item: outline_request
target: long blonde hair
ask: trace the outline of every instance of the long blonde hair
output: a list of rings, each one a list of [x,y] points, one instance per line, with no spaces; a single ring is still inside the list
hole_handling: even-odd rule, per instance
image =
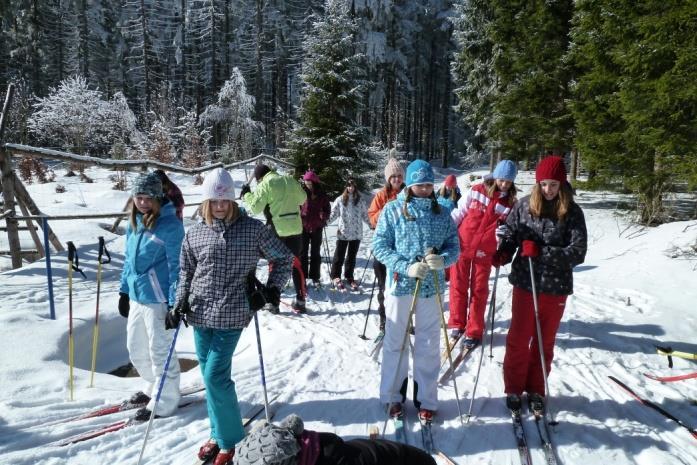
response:
[[[562,182],[557,197],[553,200],[551,205],[545,203],[544,196],[540,184],[536,183],[533,187],[530,197],[529,204],[529,210],[532,216],[539,217],[543,216],[555,218],[559,220],[563,220],[568,212],[573,201],[573,192],[568,182]]]
[[[512,183],[507,192],[507,202],[509,207],[513,206],[517,199],[517,189],[514,182]],[[493,198],[495,192],[499,190],[497,185],[494,179],[489,179],[485,181],[487,197]]]
[[[156,222],[159,217],[161,205],[160,199],[156,197],[152,197],[152,206],[151,210],[147,214],[143,214],[142,222],[145,228],[150,229],[154,228]],[[131,201],[132,206],[130,216],[130,223],[133,231],[137,230],[137,215],[139,212],[135,204],[135,200],[132,196]]]
[[[213,214],[212,208],[211,201],[207,199],[202,202],[201,207],[201,213],[204,220],[207,225],[210,226],[212,225],[215,218]],[[225,218],[223,219],[226,224],[230,224],[237,220],[240,215],[240,211],[238,206],[235,201],[229,200],[231,203],[231,207],[228,212]]]

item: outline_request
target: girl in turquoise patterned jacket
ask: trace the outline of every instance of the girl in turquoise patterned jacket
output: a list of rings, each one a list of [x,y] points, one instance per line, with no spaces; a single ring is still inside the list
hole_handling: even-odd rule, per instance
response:
[[[423,160],[416,160],[408,166],[405,179],[406,187],[394,200],[385,206],[378,222],[373,242],[374,256],[387,267],[386,325],[383,352],[380,393],[381,401],[389,404],[390,414],[394,416],[400,415],[404,398],[400,393],[398,382],[407,380],[408,356],[400,356],[411,305],[416,288],[417,279],[421,281],[414,312],[415,339],[414,346],[413,377],[418,389],[418,399],[413,399],[421,419],[430,420],[437,409],[437,379],[440,366],[440,337],[441,311],[436,298],[436,288],[442,295],[444,288],[444,268],[456,263],[459,253],[459,242],[456,228],[448,211],[439,204],[433,191],[434,176],[431,166]],[[434,274],[438,280],[438,288],[434,280]]]

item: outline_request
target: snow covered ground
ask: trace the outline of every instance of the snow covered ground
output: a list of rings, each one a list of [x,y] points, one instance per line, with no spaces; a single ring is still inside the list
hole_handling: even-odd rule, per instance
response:
[[[575,269],[575,294],[570,298],[559,332],[550,381],[551,407],[560,423],[553,437],[561,464],[697,464],[697,442],[687,431],[638,403],[607,378],[611,374],[693,426],[697,426],[697,380],[663,384],[644,377],[642,373],[677,374],[695,371],[695,363],[676,358],[674,369],[669,369],[665,358],[655,354],[654,343],[697,353],[695,261],[667,257],[670,248],[694,244],[697,221],[679,222],[648,229],[633,227],[615,205],[627,199],[615,194],[579,192],[577,199],[585,211],[589,233],[589,251],[585,263]],[[72,283],[76,358],[74,401],[68,401],[68,291],[65,253],[52,255],[57,320],[50,320],[44,260],[0,275],[0,464],[25,465],[81,464],[136,464],[146,426],[140,425],[66,447],[49,446],[52,442],[126,417],[122,414],[52,426],[42,424],[127,398],[141,386],[138,378],[120,378],[106,373],[129,361],[125,345],[125,320],[117,313],[118,281],[123,258],[124,238],[102,229],[111,220],[53,221],[58,238],[75,242],[87,280],[76,274]],[[369,302],[373,271],[367,270],[361,295],[311,290],[307,317],[294,316],[286,306],[278,317],[261,311],[259,317],[269,396],[278,396],[276,420],[295,412],[305,420],[307,428],[334,432],[347,438],[365,436],[369,425],[382,425],[386,414],[378,401],[379,365],[368,356],[373,342],[360,339]],[[440,405],[434,435],[436,446],[460,464],[510,464],[520,463],[503,398],[502,365],[505,337],[510,320],[511,288],[506,278],[510,267],[503,267],[498,285],[493,360],[485,356],[470,425],[461,426],[452,384],[439,389]],[[209,432],[205,404],[198,402],[183,408],[173,417],[154,421],[143,464],[189,464]],[[90,168],[87,172],[96,182],[88,185],[59,175],[57,181],[67,187],[67,193],[55,194],[55,183],[27,186],[41,210],[48,214],[120,211],[128,194],[112,190],[108,171]],[[244,333],[232,362],[242,410],[263,399],[254,329],[252,325]],[[100,341],[94,387],[89,387],[95,307],[97,237],[104,236],[113,261],[104,267],[100,314]],[[467,411],[478,360],[475,356],[456,372],[463,413]],[[195,360],[192,329],[182,329],[177,345],[179,358]],[[188,203],[198,201],[200,189],[186,177],[175,175]],[[544,462],[532,421],[525,420],[534,463]],[[367,261],[370,232],[366,230],[356,267],[359,278]],[[374,299],[366,336],[372,338],[378,333]],[[197,368],[182,375],[182,387],[201,381]],[[533,175],[525,172],[517,177],[525,192],[529,189]],[[467,188],[470,173],[458,173],[461,188]],[[239,170],[233,174],[240,187],[246,174]],[[421,441],[415,428],[408,439],[417,444]],[[335,227],[328,228],[332,251]],[[409,403],[409,414],[415,424],[416,412]],[[323,281],[328,284],[328,270],[323,266]],[[289,301],[292,293],[286,288],[284,300]]]

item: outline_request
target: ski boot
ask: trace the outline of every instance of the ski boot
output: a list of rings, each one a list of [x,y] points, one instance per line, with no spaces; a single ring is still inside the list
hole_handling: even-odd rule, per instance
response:
[[[400,418],[403,414],[403,408],[402,403],[398,402],[392,402],[389,407],[389,416],[392,418]]]
[[[536,416],[543,416],[545,408],[544,401],[544,397],[537,393],[528,393],[528,400],[529,410]]]
[[[215,460],[212,465],[233,465],[234,449],[230,449],[228,450],[220,450],[216,456]]]
[[[306,312],[305,300],[297,298],[293,300],[291,307],[294,312],[300,314],[305,314]]]
[[[199,450],[198,455],[199,460],[205,462],[217,456],[220,450],[218,444],[212,440],[209,440],[201,446]]]
[[[514,414],[520,414],[522,407],[522,402],[519,394],[508,394],[506,398],[506,405],[509,410]]]
[[[419,419],[422,424],[427,424],[432,422],[434,415],[435,412],[432,410],[422,408],[421,410],[420,408],[418,415]]]

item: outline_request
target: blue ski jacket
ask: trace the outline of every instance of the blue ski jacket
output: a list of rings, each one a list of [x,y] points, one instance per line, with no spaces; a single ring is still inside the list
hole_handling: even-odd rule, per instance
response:
[[[142,214],[138,213],[136,218],[137,228],[133,231],[129,221],[126,232],[126,247],[124,261],[124,265],[121,276],[120,292],[129,294],[129,298],[134,301],[145,304],[158,303],[166,303],[170,306],[174,305],[179,272],[179,261],[182,242],[184,235],[184,228],[182,222],[177,218],[175,207],[170,201],[161,206],[159,217],[152,229],[145,228],[142,222]]]
[[[387,279],[386,288],[395,296],[414,294],[416,280],[407,276],[407,270],[410,265],[421,259],[428,248],[435,248],[439,254],[443,256],[446,268],[456,262],[460,251],[457,229],[451,217],[448,209],[441,206],[440,214],[432,212],[432,199],[412,197],[407,204],[407,211],[410,218],[404,217],[403,208],[406,200],[405,189],[399,194],[395,200],[387,203],[380,215],[373,240],[373,251],[376,259],[387,267]],[[419,297],[433,297],[436,293],[433,273],[429,273],[428,277],[422,281]],[[444,271],[437,271],[439,289],[441,293],[445,290]]]

